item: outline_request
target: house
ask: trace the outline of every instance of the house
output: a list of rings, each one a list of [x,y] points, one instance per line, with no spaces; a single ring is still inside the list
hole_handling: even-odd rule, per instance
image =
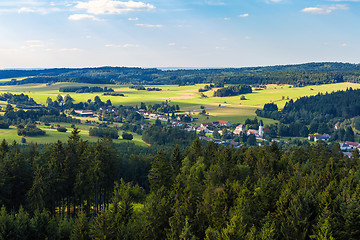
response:
[[[343,151],[350,151],[356,149],[354,147],[349,145],[345,143],[339,143],[340,149]]]
[[[144,117],[149,117],[151,113],[152,115],[152,112],[150,111],[146,111],[143,113]]]
[[[169,117],[165,115],[158,115],[158,119],[161,121],[168,121]]]
[[[252,134],[256,136],[258,136],[259,133],[258,130],[254,129],[250,129],[247,131],[247,135],[251,135]]]
[[[177,115],[176,118],[178,121],[191,122],[193,122],[193,117],[187,114],[179,114],[181,115]]]
[[[151,113],[150,115],[149,113],[149,118],[154,119],[155,119],[159,116],[156,114]]]
[[[344,156],[345,155],[349,158],[351,158],[353,154],[350,152],[344,152]]]
[[[360,143],[356,142],[354,142],[346,141],[345,144],[349,146],[350,148],[351,146],[351,150],[359,149],[360,147]]]
[[[245,129],[245,125],[243,124],[239,124],[241,125],[236,126],[236,130],[244,131]]]
[[[190,131],[194,131],[197,129],[195,127],[189,126],[183,130],[190,132]]]
[[[240,135],[242,131],[243,130],[237,129],[236,128],[233,132],[233,134],[238,135]]]
[[[202,127],[206,127],[213,126],[213,123],[203,123],[199,126]]]
[[[201,136],[198,138],[201,140],[209,141],[213,141],[213,139],[209,137],[205,137]]]
[[[240,147],[242,145],[238,142],[230,142],[230,144],[236,148]]]
[[[315,142],[320,140],[325,141],[327,141],[331,139],[331,136],[327,134],[322,134],[324,135],[310,135],[308,136],[308,140],[309,140],[313,139]]]
[[[208,127],[201,127],[201,126],[197,128],[196,131],[199,132],[204,131],[206,133],[212,133],[214,132],[208,129],[206,128]]]
[[[183,126],[183,123],[179,122],[172,122],[171,125],[172,123],[172,127],[179,127]]]
[[[79,115],[77,116],[84,117],[92,117],[94,114],[94,112],[90,110],[75,110],[75,113]]]
[[[214,127],[215,125],[216,127],[220,125],[219,122],[220,121],[216,121],[212,123]]]
[[[224,121],[220,120],[218,121],[220,126],[224,126],[228,127],[231,126],[230,122],[228,121]]]

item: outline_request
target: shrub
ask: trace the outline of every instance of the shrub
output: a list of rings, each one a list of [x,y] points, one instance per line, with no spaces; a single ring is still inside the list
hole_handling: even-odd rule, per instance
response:
[[[28,124],[24,129],[23,125],[21,125],[18,126],[18,135],[21,136],[44,136],[46,132],[38,128],[37,128],[35,124]]]
[[[61,127],[61,126],[57,128],[57,131],[60,132],[66,132],[67,130],[67,128],[63,127]]]
[[[21,143],[25,144],[26,142],[26,138],[22,137],[21,139]]]
[[[113,128],[103,127],[96,127],[94,128],[90,128],[89,131],[89,136],[102,137],[109,137],[113,139],[118,139],[119,135],[118,134],[118,130]]]
[[[4,121],[0,121],[0,129],[8,129],[9,128],[9,124],[8,123]]]
[[[122,137],[124,140],[132,140],[133,139],[133,135],[129,133],[123,132]]]

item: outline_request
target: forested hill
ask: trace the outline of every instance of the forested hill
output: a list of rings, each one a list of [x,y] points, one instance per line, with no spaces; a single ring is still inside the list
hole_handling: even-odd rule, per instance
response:
[[[342,118],[345,119],[351,118],[360,115],[360,90],[354,90],[351,88],[344,91],[339,91],[331,93],[321,94],[320,93],[314,96],[308,96],[302,97],[295,101],[291,100],[287,102],[283,110],[279,112],[276,105],[272,103],[266,104],[265,105],[263,110],[257,110],[256,112],[258,116],[266,117],[275,119],[285,123],[291,123],[299,121],[309,125],[312,120],[317,120],[321,122],[328,122],[335,118],[338,119]]]
[[[220,82],[226,84],[290,84],[299,86],[334,83],[347,81],[352,82],[360,82],[360,64],[336,63],[325,62],[323,63],[310,63],[295,65],[237,68],[210,69],[174,70],[162,70],[154,68],[138,68],[116,67],[84,68],[65,68],[53,69],[31,70],[0,70],[0,79],[8,78],[29,77],[21,81],[10,81],[3,84],[20,84],[33,83],[64,82],[101,83],[135,84],[139,85],[144,84],[172,84],[181,85],[201,83],[213,83]]]
[[[302,147],[294,147],[286,151],[280,149],[275,143],[270,146],[234,149],[210,142],[204,147],[199,140],[195,140],[184,152],[177,147],[168,152],[150,153],[146,156],[132,151],[131,157],[123,154],[129,150],[118,151],[109,139],[103,139],[94,146],[80,139],[75,128],[66,144],[59,142],[50,145],[41,152],[35,144],[21,150],[15,141],[11,146],[4,141],[0,143],[0,207],[0,239],[125,239],[129,240],[196,239],[200,240],[225,239],[271,239],[275,240],[290,239],[306,240],[313,239],[335,239],[339,240],[360,239],[360,164],[359,152],[355,151],[351,159],[344,155],[336,144],[331,147],[320,142]]]

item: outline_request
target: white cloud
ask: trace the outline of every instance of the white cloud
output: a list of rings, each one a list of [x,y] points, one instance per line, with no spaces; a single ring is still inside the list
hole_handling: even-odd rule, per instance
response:
[[[175,43],[168,43],[168,46],[175,46],[177,44]]]
[[[59,51],[64,52],[70,52],[68,51],[72,52],[81,50],[78,48],[77,48],[63,48],[59,49]]]
[[[137,48],[140,46],[136,44],[132,44],[128,43],[126,44],[121,45],[113,44],[109,44],[105,45],[105,47],[110,48]]]
[[[49,8],[27,7],[22,7],[16,11],[20,14],[25,13],[33,13],[44,14],[42,15],[48,14],[53,12],[57,12],[62,11],[58,8]]]
[[[329,14],[336,10],[348,10],[349,8],[347,5],[343,4],[334,4],[336,5],[324,6],[319,6],[321,5],[314,7],[310,7],[302,9],[301,12],[306,13],[314,14],[319,15]]]
[[[75,21],[86,20],[101,21],[101,20],[92,15],[86,14],[73,14],[68,17],[69,20]]]
[[[80,2],[74,7],[80,9],[85,9],[88,13],[97,15],[104,14],[123,14],[128,12],[137,11],[145,11],[155,9],[155,6],[147,3],[131,1],[127,1],[107,0],[91,0],[87,2]]]
[[[221,0],[207,0],[205,3],[208,5],[217,6],[222,6],[226,4]]]
[[[18,12],[19,13],[31,13],[35,12],[33,9],[25,7],[23,7],[19,9]]]
[[[348,44],[347,43],[343,43],[339,46],[344,47],[348,47]]]
[[[138,21],[140,19],[136,17],[137,18],[128,18],[129,21]]]
[[[161,28],[164,26],[160,24],[155,25],[151,24],[136,24],[136,26],[150,28]]]
[[[227,21],[231,20],[231,18],[224,18],[225,21]]]
[[[238,16],[244,18],[249,17],[249,14],[248,13],[244,13],[246,14],[242,14]]]
[[[136,48],[140,46],[136,44],[131,44],[127,43],[129,44],[125,44],[121,47],[126,48]]]
[[[273,3],[279,3],[284,1],[282,0],[266,0],[264,1],[268,4]]]

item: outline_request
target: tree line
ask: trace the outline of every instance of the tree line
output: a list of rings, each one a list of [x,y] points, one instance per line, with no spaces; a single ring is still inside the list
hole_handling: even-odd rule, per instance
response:
[[[39,83],[70,82],[101,84],[114,84],[153,85],[186,85],[202,83],[212,83],[216,86],[222,86],[225,84],[245,84],[249,85],[280,84],[290,84],[296,86],[300,86],[324,84],[344,82],[360,82],[359,71],[360,73],[360,64],[355,64],[328,62],[321,63],[310,63],[295,65],[274,66],[264,67],[230,68],[215,69],[163,70],[152,68],[148,69],[142,68],[108,67],[73,69],[56,69],[34,70],[0,70],[0,78],[29,77],[25,79],[17,81],[16,79],[2,84],[16,84]]]
[[[35,236],[39,239],[51,238],[56,239],[238,239],[360,239],[359,223],[360,203],[359,153],[355,151],[351,158],[344,156],[337,144],[331,145],[320,143],[282,150],[274,143],[270,146],[233,149],[208,142],[205,146],[197,139],[183,151],[177,146],[168,151],[161,150],[150,154],[149,167],[130,183],[121,180],[121,174],[113,169],[130,170],[116,167],[120,156],[115,153],[111,141],[105,139],[92,146],[81,140],[75,130],[66,145],[58,143],[49,146],[41,153],[34,146],[29,149],[21,150],[14,144],[10,146],[3,142],[0,146],[0,201],[5,207],[0,211],[1,233],[2,239],[10,239],[10,236]],[[142,189],[137,183],[143,177],[147,179],[150,188]],[[139,158],[133,154],[132,159]]]
[[[98,92],[113,92],[115,91],[111,88],[94,86],[93,87],[83,86],[68,86],[66,87],[61,87],[59,88],[59,92],[72,92],[81,93]]]
[[[252,93],[252,87],[248,85],[233,85],[231,86],[230,86],[222,88],[219,89],[214,92],[214,97],[220,97],[237,96],[242,94],[251,93]]]

